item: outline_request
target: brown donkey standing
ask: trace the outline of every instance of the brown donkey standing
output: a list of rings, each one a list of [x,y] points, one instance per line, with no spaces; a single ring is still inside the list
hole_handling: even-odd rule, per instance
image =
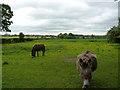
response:
[[[88,88],[90,80],[91,80],[92,76],[92,74],[91,73],[96,70],[97,66],[97,64],[96,55],[89,51],[87,51],[77,56],[77,68],[78,72],[80,72],[82,80],[83,80],[84,84],[83,83],[83,88]]]
[[[45,45],[43,44],[37,44],[33,46],[31,55],[33,56],[31,57],[35,57],[36,56],[36,52],[37,52],[37,56],[39,56],[38,53],[38,51],[42,51],[42,56],[44,56],[45,50]]]

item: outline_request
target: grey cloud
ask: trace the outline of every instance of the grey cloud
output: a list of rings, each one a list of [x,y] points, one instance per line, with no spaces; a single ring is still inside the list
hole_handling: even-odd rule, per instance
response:
[[[118,16],[120,19],[120,0],[118,3]]]
[[[36,26],[29,26],[20,27],[22,26],[11,27],[15,30],[19,32],[19,31],[23,29],[26,32],[46,32],[51,33],[58,32],[56,33],[63,32],[69,32],[72,30],[77,30],[81,32],[83,31],[84,32],[106,32],[106,28],[107,29],[117,24],[117,3],[105,2],[85,2],[86,8],[83,7],[78,5],[74,6],[70,5],[66,5],[66,4],[53,1],[41,2],[37,2],[33,0],[33,1],[28,2],[28,1],[25,2],[15,6],[17,8],[14,10],[18,10],[22,8],[29,7],[31,8],[32,7],[33,9],[29,15],[27,16],[31,17],[31,22],[33,21],[35,22],[43,20],[47,20],[47,23],[43,24],[44,25],[39,24]],[[109,14],[105,16],[106,13],[108,13]],[[111,14],[113,15],[108,15]],[[96,18],[96,22],[95,20]]]

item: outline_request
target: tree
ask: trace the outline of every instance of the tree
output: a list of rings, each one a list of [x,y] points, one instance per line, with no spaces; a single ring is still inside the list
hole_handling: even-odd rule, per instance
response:
[[[24,41],[24,35],[21,31],[19,34],[19,38],[21,42]]]
[[[116,43],[116,37],[120,35],[120,29],[119,28],[114,26],[115,27],[113,27],[107,32],[108,42],[114,43],[115,41]]]
[[[68,34],[66,33],[64,33],[63,36],[64,39],[66,39]]]
[[[74,34],[70,33],[69,34],[70,36],[74,36]]]
[[[86,36],[82,35],[82,39],[85,39],[85,37]]]
[[[114,42],[117,42],[117,39],[116,39],[120,34],[120,16],[118,19],[118,23],[117,27],[115,26],[114,26],[107,32],[108,42],[112,42],[110,43]]]
[[[0,4],[1,9],[0,10],[0,21],[1,19],[0,30],[2,31],[11,32],[11,29],[10,31],[9,27],[13,22],[9,19],[11,19],[13,15],[13,11],[12,11],[10,6],[5,4]]]
[[[118,26],[119,31],[120,29],[120,19],[119,17]]]
[[[65,39],[76,39],[75,35],[71,33],[67,34],[67,33],[62,34],[61,32],[58,36],[58,38]]]
[[[94,37],[93,33],[91,36],[92,40]]]
[[[75,39],[76,38],[74,34],[70,33],[65,37],[68,39]]]
[[[64,36],[61,32],[58,36],[58,38],[63,39],[64,39]]]

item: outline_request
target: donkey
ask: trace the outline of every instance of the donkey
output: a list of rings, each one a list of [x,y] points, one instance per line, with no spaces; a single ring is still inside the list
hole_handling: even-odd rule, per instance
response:
[[[36,56],[36,52],[37,52],[37,56],[39,56],[38,53],[38,51],[42,51],[42,56],[44,56],[45,50],[45,45],[43,44],[38,44],[34,45],[31,52],[33,53],[31,53],[32,57],[35,57]]]
[[[97,62],[96,55],[89,51],[87,51],[77,56],[77,69],[78,71],[81,75],[81,77],[84,83],[82,88],[88,88],[90,80],[91,80],[92,76],[92,74],[91,73],[96,70],[97,66]]]

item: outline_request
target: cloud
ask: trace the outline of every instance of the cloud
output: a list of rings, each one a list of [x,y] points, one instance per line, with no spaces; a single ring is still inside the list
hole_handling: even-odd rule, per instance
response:
[[[33,33],[52,34],[58,34],[62,32],[64,33],[65,32],[69,33],[70,32],[78,34],[105,34],[108,28],[113,27],[111,26],[117,25],[118,21],[117,22],[118,16],[118,12],[117,7],[118,9],[117,3],[109,2],[101,2],[98,0],[98,2],[87,0],[86,2],[82,0],[21,0],[15,1],[17,0],[12,0],[12,2],[9,1],[11,0],[4,0],[4,2],[9,3],[10,7],[11,6],[14,13],[14,17],[12,19],[14,24],[12,25],[11,26],[12,32],[15,33],[22,31],[26,33]]]

